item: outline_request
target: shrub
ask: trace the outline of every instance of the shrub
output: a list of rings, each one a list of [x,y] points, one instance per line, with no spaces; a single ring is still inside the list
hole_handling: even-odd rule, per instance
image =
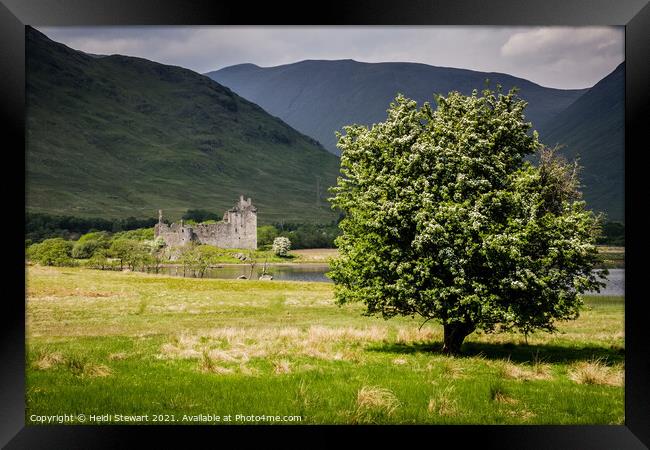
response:
[[[105,232],[90,232],[80,237],[78,241],[74,245],[72,249],[72,258],[90,258],[97,249],[107,249],[110,244],[109,235]]]
[[[180,259],[180,261],[183,265],[184,273],[189,272],[193,274],[196,277],[202,278],[206,270],[213,264],[217,262],[221,252],[218,248],[208,245],[196,245],[194,246],[189,246],[183,249]]]
[[[278,237],[274,239],[272,249],[275,254],[279,256],[287,256],[288,253],[291,247],[291,243],[289,239],[285,237]]]
[[[113,241],[109,249],[110,255],[120,260],[120,269],[123,269],[123,265],[127,265],[131,270],[135,270],[139,266],[146,264],[147,260],[148,252],[143,242],[133,239],[128,239],[122,238]]]
[[[259,246],[271,245],[276,237],[278,237],[278,231],[275,226],[269,225],[264,225],[266,226],[261,226],[257,228],[257,240]]]
[[[72,243],[61,238],[53,238],[51,239],[47,239],[40,243],[31,245],[27,251],[27,255],[30,260],[37,262],[43,265],[56,266],[71,266],[75,264],[71,257]]]
[[[335,248],[334,239],[342,233],[335,222],[328,224],[292,223],[273,224],[276,230],[275,234],[268,242],[269,246],[275,237],[282,236],[286,237],[291,240],[292,249],[321,248]],[[258,245],[265,245],[260,240],[260,234],[258,231]]]
[[[113,240],[122,239],[128,239],[141,241],[146,240],[154,240],[154,227],[151,228],[143,228],[126,231],[119,232],[113,235]]]
[[[109,259],[108,250],[102,248],[96,250],[91,257],[88,262],[88,266],[91,268],[103,270],[109,270],[114,268],[115,264]]]

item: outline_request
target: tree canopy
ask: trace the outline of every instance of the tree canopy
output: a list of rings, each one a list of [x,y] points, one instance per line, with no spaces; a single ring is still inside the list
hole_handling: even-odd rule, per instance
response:
[[[580,197],[577,168],[541,145],[524,116],[525,102],[512,90],[506,94],[486,90],[466,96],[456,92],[436,97],[436,110],[428,102],[418,108],[416,102],[399,94],[389,108],[387,120],[369,127],[355,125],[344,127],[345,135],[338,134],[342,171],[330,201],[347,215],[340,223],[341,235],[335,240],[341,255],[333,264],[329,273],[334,282],[337,302],[363,301],[368,313],[390,318],[396,315],[422,316],[425,320],[436,319],[444,326],[444,352],[457,353],[465,337],[479,328],[487,332],[511,330],[529,333],[537,329],[555,331],[555,321],[577,318],[582,301],[579,294],[602,286],[603,273],[593,272],[598,262],[596,243],[600,219],[585,207]],[[536,166],[524,158],[537,153],[540,162]]]

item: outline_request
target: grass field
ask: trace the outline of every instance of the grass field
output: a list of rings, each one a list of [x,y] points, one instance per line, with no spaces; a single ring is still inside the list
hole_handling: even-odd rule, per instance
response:
[[[295,261],[301,263],[328,263],[331,258],[336,258],[338,255],[338,249],[334,248],[317,248],[313,249],[306,249],[294,250],[290,251],[290,255],[295,257]]]
[[[577,321],[562,324],[560,334],[535,333],[525,344],[521,336],[473,334],[467,340],[462,358],[440,355],[441,327],[430,322],[418,330],[420,320],[405,318],[386,320],[361,316],[362,305],[339,307],[333,304],[332,284],[322,283],[174,278],[140,273],[103,272],[80,268],[56,268],[32,266],[27,268],[27,403],[26,424],[41,423],[46,415],[70,414],[73,423],[81,423],[78,414],[85,414],[85,423],[199,423],[194,416],[220,423],[329,423],[534,424],[622,424],[624,419],[624,308],[622,297],[587,298],[585,311]],[[300,421],[283,422],[285,416],[300,416]],[[274,422],[266,420],[267,415],[278,416]]]

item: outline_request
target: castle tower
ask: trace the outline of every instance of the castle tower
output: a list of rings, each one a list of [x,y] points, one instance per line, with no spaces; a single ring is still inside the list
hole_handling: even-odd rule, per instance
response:
[[[257,249],[257,209],[252,205],[252,201],[250,197],[245,201],[244,195],[240,195],[239,203],[228,212],[229,221],[232,232],[232,237],[231,244],[233,248],[238,248]]]

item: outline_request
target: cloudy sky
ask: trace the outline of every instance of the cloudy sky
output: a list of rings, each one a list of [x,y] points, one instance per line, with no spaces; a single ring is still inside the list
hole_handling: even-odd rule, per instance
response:
[[[253,63],[264,67],[291,63],[307,59],[352,59],[365,62],[400,61],[512,74],[548,87],[565,88],[589,88],[612,71],[624,58],[624,27],[525,27],[433,26],[420,27],[406,26],[325,27],[287,26],[226,26],[148,27],[42,27],[38,29],[52,39],[76,49],[98,54],[120,54],[141,57],[162,63],[181,66],[203,73],[239,63]]]

